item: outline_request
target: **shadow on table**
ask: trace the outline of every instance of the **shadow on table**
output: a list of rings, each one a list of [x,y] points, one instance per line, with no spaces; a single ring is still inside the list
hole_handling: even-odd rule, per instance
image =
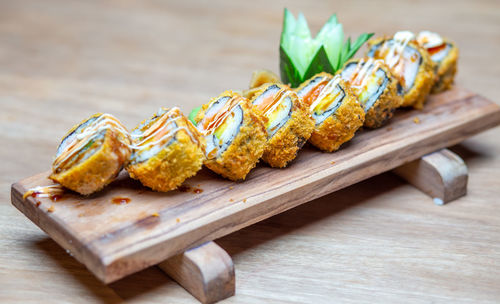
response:
[[[227,251],[233,257],[244,251],[260,245],[275,238],[280,237],[329,217],[335,216],[347,209],[356,207],[373,198],[388,192],[405,184],[402,180],[390,173],[384,173],[344,189],[302,205],[231,234],[218,240],[217,243]],[[165,289],[167,296],[176,283],[156,267],[151,267],[108,285],[102,283],[81,264],[68,254],[59,245],[49,238],[47,238],[35,243],[37,249],[44,251],[48,257],[55,261],[81,284],[87,288],[95,297],[104,303],[117,303],[135,298],[141,295],[160,289]],[[463,144],[454,146],[450,148],[468,163],[475,159],[479,161],[493,156],[483,151],[481,146],[477,147],[473,141],[471,145]]]
[[[217,240],[216,243],[223,247],[232,257],[241,252],[252,248],[271,240],[285,235],[326,218],[334,216],[349,208],[353,208],[365,202],[390,191],[407,183],[390,172],[387,172],[358,183],[354,185],[325,196],[263,221],[248,227]],[[469,165],[473,165],[476,161],[481,162],[495,156],[488,152],[487,146],[482,145],[473,139],[470,139],[465,142],[448,148],[458,155]],[[429,204],[432,204],[430,197]]]
[[[384,173],[351,186],[294,208],[248,227],[217,240],[216,243],[225,249],[229,255],[234,256],[244,251],[260,245],[273,239],[278,238],[291,233],[296,230],[302,229],[309,225],[317,223],[327,218],[339,215],[342,212],[362,204],[368,200],[388,192],[405,184],[397,177],[389,173]]]
[[[166,289],[166,295],[172,287],[177,287],[175,282],[173,281],[160,270],[155,267],[151,267],[122,279],[107,285],[98,280],[85,266],[72,257],[61,247],[56,242],[49,238],[46,238],[35,243],[36,249],[44,252],[48,258],[50,258],[69,274],[79,283],[87,289],[94,296],[93,301],[97,300],[103,303],[120,303],[127,300],[130,300],[141,295],[149,293],[159,289]],[[186,294],[187,299],[192,296]],[[194,297],[192,303],[196,303]]]

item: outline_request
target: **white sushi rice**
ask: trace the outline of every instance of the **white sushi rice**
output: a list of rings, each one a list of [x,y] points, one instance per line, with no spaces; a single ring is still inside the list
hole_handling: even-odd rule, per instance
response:
[[[382,83],[379,85],[368,85],[366,89],[364,96],[369,96],[364,100],[359,100],[363,105],[365,112],[366,112],[372,107],[382,94],[387,86],[389,80],[384,70],[378,68],[375,73],[376,80],[374,83]],[[347,82],[349,82],[353,73],[354,73],[358,64],[359,63],[353,62],[348,64],[341,73],[341,77]]]
[[[232,109],[231,113],[227,117],[225,122],[223,124],[227,126],[224,131],[217,137],[215,133],[209,134],[205,137],[207,145],[206,150],[207,154],[209,154],[215,149],[217,158],[221,156],[227,149],[232,143],[234,139],[239,132],[240,127],[243,121],[243,110],[239,104]],[[213,116],[217,112],[222,109],[227,102],[232,98],[228,96],[225,96],[214,102],[206,111],[205,116]]]
[[[176,141],[176,134],[173,135],[169,140],[162,144],[157,144],[149,146],[148,145],[148,149],[146,149],[134,150],[132,157],[131,156],[132,163],[139,163],[147,160],[154,156],[167,147]],[[172,130],[178,127],[176,123],[172,121],[167,123],[169,124],[166,127],[170,130]],[[141,132],[139,133],[135,133],[138,134],[143,133]]]
[[[343,89],[337,83],[333,89],[333,91],[329,94],[334,96],[337,95],[336,99],[332,102],[330,104],[328,108],[323,112],[317,115],[313,109],[312,113],[312,117],[314,118],[316,126],[317,125],[319,125],[324,122],[324,120],[335,113],[342,103],[343,100],[345,96],[345,93]]]
[[[403,88],[406,94],[413,86],[417,76],[420,65],[422,61],[421,54],[414,48],[410,45],[405,45],[404,49],[401,55],[405,62],[403,78],[405,79]],[[375,51],[381,47],[384,43],[388,44],[385,46],[389,49],[397,48],[397,44],[401,44],[399,41],[391,40],[387,41],[379,44],[372,47],[368,53],[369,58],[374,56]],[[411,60],[412,56],[415,60]]]
[[[275,107],[272,113],[266,113],[266,116],[269,120],[266,126],[267,131],[268,135],[268,139],[272,138],[280,128],[284,126],[291,117],[292,108],[293,104],[292,100],[288,95],[281,100],[280,104]],[[254,105],[258,105],[265,100],[271,96],[276,94],[280,91],[280,87],[276,85],[272,85],[267,88],[263,93],[256,98],[253,102]]]

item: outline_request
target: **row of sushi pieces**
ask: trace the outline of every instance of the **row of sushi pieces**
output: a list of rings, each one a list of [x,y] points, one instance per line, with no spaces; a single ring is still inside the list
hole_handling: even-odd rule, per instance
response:
[[[261,159],[272,167],[285,167],[292,161],[306,141],[324,151],[332,152],[351,139],[360,127],[376,128],[384,124],[393,114],[395,109],[402,106],[422,107],[430,90],[441,91],[451,86],[456,69],[457,50],[454,44],[433,33],[423,32],[416,36],[408,32],[398,32],[394,36],[372,40],[365,58],[351,60],[335,75],[324,73],[317,74],[295,89],[281,83],[275,75],[267,73],[254,73],[250,89],[241,93],[226,91],[203,106],[194,119],[195,125],[177,108],[168,109],[163,108],[129,132],[121,122],[110,114],[96,114],[71,129],[59,145],[50,178],[65,187],[84,195],[88,195],[101,189],[111,182],[124,167],[132,178],[140,180],[142,184],[156,191],[169,191],[178,187],[188,178],[196,174],[204,166],[230,180],[243,180],[249,172]]]

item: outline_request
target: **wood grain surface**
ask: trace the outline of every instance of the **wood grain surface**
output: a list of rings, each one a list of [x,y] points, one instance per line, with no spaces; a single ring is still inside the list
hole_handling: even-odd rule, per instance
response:
[[[447,149],[444,149],[428,154],[418,159],[395,168],[393,172],[417,188],[430,196],[433,200],[435,204],[440,205],[453,201],[465,195],[467,191],[468,175],[467,167],[464,161],[455,153]]]
[[[165,260],[190,248],[226,235],[294,207],[392,169],[426,154],[457,143],[471,136],[500,124],[500,106],[474,93],[456,87],[451,90],[430,97],[424,110],[400,110],[388,124],[381,128],[362,132],[336,153],[325,153],[313,148],[302,149],[295,160],[285,169],[275,169],[262,165],[251,171],[244,182],[234,182],[226,180],[206,170],[187,180],[182,190],[160,193],[152,191],[133,180],[124,172],[111,184],[102,191],[86,197],[70,193],[63,194],[61,199],[55,202],[48,198],[28,197],[23,200],[23,194],[32,188],[54,184],[48,178],[49,173],[45,172],[25,179],[12,185],[12,203],[28,217],[104,282],[109,283]],[[127,200],[123,205],[115,201]]]
[[[235,291],[235,276],[234,265],[230,256],[219,246],[213,242],[208,242],[197,247],[188,250],[181,254],[177,255],[162,262],[158,266],[202,303],[205,304],[214,303],[234,295]]]
[[[59,140],[74,123],[95,112],[111,112],[129,127],[153,113],[161,106],[179,106],[186,112],[226,89],[245,89],[253,69],[266,68],[278,72],[278,45],[283,7],[287,6],[294,12],[303,11],[314,31],[319,29],[331,13],[336,11],[348,35],[356,36],[365,31],[374,31],[377,35],[390,34],[399,29],[432,29],[457,41],[461,51],[457,83],[498,102],[499,69],[494,60],[500,52],[500,4],[496,1],[306,1],[216,1],[204,2],[182,1],[24,1],[6,0],[0,2],[0,154],[2,159],[0,184],[0,302],[39,302],[44,299],[53,303],[114,303],[124,301],[141,303],[197,303],[191,295],[156,268],[150,268],[106,286],[10,204],[10,187],[13,182],[49,169]],[[468,140],[451,149],[465,160],[469,169],[468,195],[445,206],[431,205],[427,196],[391,174],[383,174],[286,212],[217,240],[218,244],[232,256],[236,272],[236,294],[225,303],[311,303],[352,302],[463,303],[497,303],[500,298],[500,204],[499,198],[500,162],[500,132],[498,128]]]

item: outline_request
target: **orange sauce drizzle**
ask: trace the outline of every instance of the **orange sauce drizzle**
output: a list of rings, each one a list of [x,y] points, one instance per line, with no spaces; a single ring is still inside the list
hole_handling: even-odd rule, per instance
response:
[[[199,139],[199,133],[194,126],[189,120],[185,119],[178,107],[174,107],[162,115],[147,129],[143,133],[130,135],[135,139],[139,139],[130,148],[137,150],[145,149],[163,142],[168,142],[168,139],[172,138],[175,134],[181,130],[184,130],[194,143],[201,147],[201,142]],[[174,127],[173,123],[181,119],[185,124],[185,126],[178,126]]]
[[[303,96],[303,100],[306,105],[311,105],[311,103],[317,99],[324,86],[329,82],[329,79],[325,77],[324,78],[321,82],[320,82],[305,95]]]
[[[39,197],[43,197],[50,198],[54,201],[56,201],[62,198],[62,194],[64,194],[64,189],[61,185],[57,184],[53,185],[43,186],[39,186],[32,188],[25,192],[23,196],[23,200],[30,196],[35,197],[33,198]]]
[[[434,47],[428,48],[427,50],[431,56],[432,55],[433,55],[441,51],[446,48],[446,44],[443,43],[442,45]]]
[[[376,60],[372,58],[368,58],[370,59],[366,60],[361,58],[356,67],[354,72],[350,75],[349,84],[354,88],[359,90],[363,90],[366,85],[370,75],[371,75],[380,67],[383,62],[382,60]]]
[[[339,84],[340,80],[340,75],[337,75],[332,78],[324,85],[322,85],[322,89],[318,94],[318,95],[315,100],[310,106],[310,112],[314,111],[318,104],[329,94],[331,94],[335,87]],[[335,98],[331,98],[329,103],[327,103],[323,104],[320,110],[324,112],[330,106],[333,101],[335,101],[340,94],[340,90],[334,97]]]
[[[275,94],[269,94],[271,95],[264,98],[263,97],[263,101],[256,105],[257,109],[262,112],[266,116],[270,115],[269,114],[274,112],[274,111],[279,105],[283,99],[292,94],[292,91],[291,91],[286,88],[282,88]]]
[[[386,65],[391,68],[394,74],[397,75],[404,88],[406,85],[406,80],[404,77],[404,72],[407,61],[414,63],[418,59],[418,55],[414,54],[407,60],[404,59],[403,54],[406,47],[411,41],[415,41],[415,37],[411,33],[401,38],[396,39],[397,32],[392,39],[385,41],[380,49],[375,52],[374,57],[377,59],[383,59]],[[393,45],[389,48],[389,42]]]
[[[57,172],[66,165],[70,158],[79,152],[92,140],[98,135],[100,131],[107,129],[113,130],[122,135],[121,140],[123,144],[128,146],[130,144],[128,131],[126,129],[115,117],[109,114],[102,114],[89,124],[81,133],[74,136],[71,142],[69,142],[61,153],[55,158],[53,165],[53,171]]]
[[[234,108],[240,103],[244,100],[242,96],[233,96],[229,101],[225,103],[223,107],[212,116],[205,116],[202,121],[198,125],[198,129],[203,135],[207,135],[213,133],[219,126],[223,124]],[[210,108],[211,104],[221,98],[215,100],[210,104],[208,108]]]
[[[126,197],[115,197],[113,198],[112,199],[112,203],[115,204],[119,205],[126,204],[130,203],[131,199]]]

